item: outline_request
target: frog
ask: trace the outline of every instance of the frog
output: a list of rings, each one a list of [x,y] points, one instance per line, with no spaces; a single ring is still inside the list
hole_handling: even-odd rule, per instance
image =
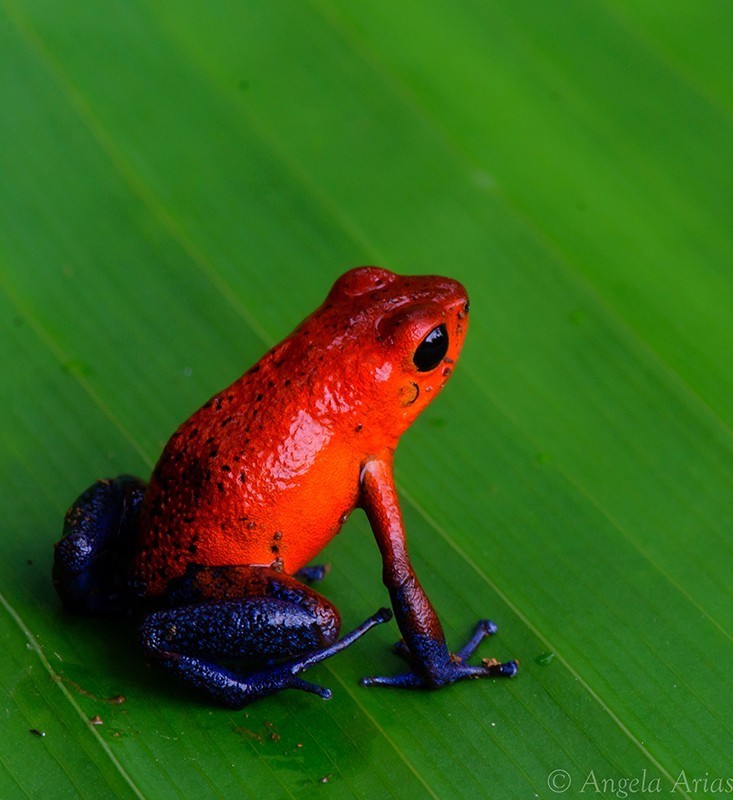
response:
[[[467,679],[515,676],[519,662],[483,659],[480,664],[468,663],[483,639],[497,632],[494,621],[478,620],[467,643],[455,652],[448,649],[442,623],[412,567],[394,474],[394,454],[401,436],[442,390],[455,368],[468,329],[469,301],[465,288],[456,280],[434,275],[401,275],[377,266],[352,268],[336,280],[323,303],[243,375],[214,396],[173,432],[147,482],[130,474],[98,480],[76,499],[65,515],[62,535],[54,549],[53,581],[65,609],[85,615],[133,618],[145,658],[233,710],[288,688],[330,698],[331,690],[302,677],[307,669],[344,650],[371,629],[394,618],[402,636],[394,650],[407,663],[403,672],[362,677],[363,686],[436,689]],[[311,564],[358,507],[365,512],[381,555],[383,581],[391,602],[342,637],[339,610],[312,586],[326,575],[329,565]]]

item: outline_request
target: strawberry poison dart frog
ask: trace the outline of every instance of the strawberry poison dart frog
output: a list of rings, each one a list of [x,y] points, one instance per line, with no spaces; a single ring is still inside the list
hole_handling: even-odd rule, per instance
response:
[[[441,623],[411,566],[393,473],[393,458],[400,436],[443,387],[454,368],[466,334],[469,308],[466,292],[457,281],[435,276],[400,276],[381,268],[363,267],[346,272],[334,284],[324,303],[238,380],[211,399],[173,434],[147,483],[128,475],[96,482],[67,511],[62,539],[55,545],[54,582],[66,608],[83,614],[134,614],[140,618],[140,637],[146,657],[234,709],[283,689],[301,689],[328,698],[331,692],[300,677],[306,669],[344,649],[375,625],[388,621],[393,613],[384,607],[339,640],[340,617],[336,608],[308,585],[323,576],[325,567],[307,565],[337,533],[356,506],[365,510],[382,555],[383,577],[402,638],[396,649],[409,665],[401,675],[362,678],[362,685],[437,688],[463,679],[515,675],[518,663],[484,660],[480,666],[467,663],[481,640],[497,630],[492,622],[481,619],[468,643],[454,654],[447,648]],[[239,672],[222,665],[221,661],[246,663]]]

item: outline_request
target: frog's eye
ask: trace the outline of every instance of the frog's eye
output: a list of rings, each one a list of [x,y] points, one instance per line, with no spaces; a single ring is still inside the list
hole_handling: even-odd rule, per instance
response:
[[[448,349],[448,336],[446,326],[441,324],[430,331],[417,348],[413,357],[413,361],[418,371],[425,372],[432,370],[438,366],[446,354]]]

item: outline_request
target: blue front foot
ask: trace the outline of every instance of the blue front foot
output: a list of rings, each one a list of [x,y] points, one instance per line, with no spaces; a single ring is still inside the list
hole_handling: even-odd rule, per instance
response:
[[[480,666],[475,666],[465,663],[474,652],[483,639],[496,633],[497,625],[489,620],[481,620],[477,624],[473,634],[465,646],[453,654],[448,653],[445,646],[429,639],[416,638],[413,645],[417,651],[413,654],[404,641],[397,642],[393,650],[413,665],[414,670],[391,676],[371,676],[363,678],[360,683],[365,686],[381,686],[401,688],[438,688],[461,680],[491,677],[514,677],[518,671],[518,662],[514,660],[502,663],[494,659],[483,659]]]
[[[421,675],[415,672],[408,672],[390,676],[371,676],[362,678],[360,682],[362,686],[379,686],[401,688],[439,688],[461,680],[491,677],[514,677],[518,671],[518,662],[514,660],[502,663],[493,660],[485,659],[481,666],[475,666],[452,662],[438,668],[431,668],[429,674]]]

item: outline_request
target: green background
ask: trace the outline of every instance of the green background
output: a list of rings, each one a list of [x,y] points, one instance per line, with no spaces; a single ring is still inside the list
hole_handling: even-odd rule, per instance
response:
[[[0,0],[0,657],[0,797],[453,798],[558,796],[565,769],[573,785],[564,795],[614,796],[629,778],[687,798],[713,796],[733,774],[731,528],[733,517],[733,4],[719,0],[405,0],[232,2]],[[523,670],[513,682],[464,683],[434,694],[360,689],[360,675],[400,668],[388,649],[397,631],[386,625],[309,675],[335,691],[331,702],[289,691],[237,713],[221,710],[145,666],[126,627],[62,615],[50,582],[50,561],[65,507],[94,478],[125,472],[147,475],[170,432],[203,401],[242,372],[320,302],[338,273],[365,262],[404,272],[444,273],[464,282],[472,298],[471,332],[455,377],[399,446],[396,466],[414,562],[455,646],[487,614],[501,627],[480,654],[519,658]],[[378,554],[363,516],[355,514],[325,555],[334,568],[322,587],[352,627],[385,601]]]

